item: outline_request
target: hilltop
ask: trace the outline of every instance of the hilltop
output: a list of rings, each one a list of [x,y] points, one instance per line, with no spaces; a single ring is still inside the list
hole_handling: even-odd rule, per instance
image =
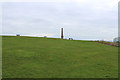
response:
[[[98,43],[97,43],[93,41],[70,40],[59,39],[55,38],[30,37],[16,36],[4,36],[2,37],[2,41],[3,47],[2,45],[3,70],[3,74],[2,72],[3,78],[117,78],[118,76],[118,47],[111,46]]]

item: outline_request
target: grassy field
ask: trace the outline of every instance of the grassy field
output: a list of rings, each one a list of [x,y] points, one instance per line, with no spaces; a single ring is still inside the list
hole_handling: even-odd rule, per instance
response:
[[[0,80],[2,77],[2,36],[0,36]]]
[[[2,41],[3,47],[2,45],[3,54],[2,52],[3,62],[3,72],[2,74],[3,78],[117,78],[118,76],[118,47],[115,47],[98,43],[90,41],[70,40],[66,40],[51,38],[45,38],[29,37],[25,37],[19,36],[21,37],[10,36],[12,37],[7,36],[3,36]]]

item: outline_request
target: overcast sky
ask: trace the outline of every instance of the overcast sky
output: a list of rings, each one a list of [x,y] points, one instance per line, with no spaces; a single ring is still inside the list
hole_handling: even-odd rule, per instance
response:
[[[64,34],[65,38],[73,37],[71,38],[76,39],[82,40],[80,39],[99,40],[112,40],[113,38],[118,36],[118,0],[40,0],[39,2],[36,0],[32,0],[26,1],[26,2],[22,0],[18,0],[18,2],[16,2],[13,0],[10,2],[5,1],[0,3],[1,9],[2,9],[2,13],[0,13],[0,16],[2,16],[2,22],[0,20],[0,22],[2,25],[2,34],[10,34],[14,35],[16,34],[27,35],[38,36],[42,37],[45,36],[59,38],[60,36],[60,28],[64,28]]]

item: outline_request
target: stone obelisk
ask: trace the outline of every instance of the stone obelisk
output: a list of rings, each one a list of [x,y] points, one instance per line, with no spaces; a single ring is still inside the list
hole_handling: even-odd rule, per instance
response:
[[[61,28],[61,38],[62,40],[64,36],[63,35],[63,28]]]

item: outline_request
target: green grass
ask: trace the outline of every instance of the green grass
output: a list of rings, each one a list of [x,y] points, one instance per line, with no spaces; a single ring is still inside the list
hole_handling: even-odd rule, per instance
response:
[[[0,80],[2,77],[2,36],[0,36]]]
[[[66,40],[51,38],[46,38],[28,37],[24,37],[20,36],[20,37],[7,36],[3,36],[2,41],[3,39],[3,44],[2,48],[3,52],[2,54],[3,60],[3,72],[2,74],[3,78],[117,78],[118,76],[118,48],[116,47],[111,46],[98,43],[90,41],[70,40]]]

